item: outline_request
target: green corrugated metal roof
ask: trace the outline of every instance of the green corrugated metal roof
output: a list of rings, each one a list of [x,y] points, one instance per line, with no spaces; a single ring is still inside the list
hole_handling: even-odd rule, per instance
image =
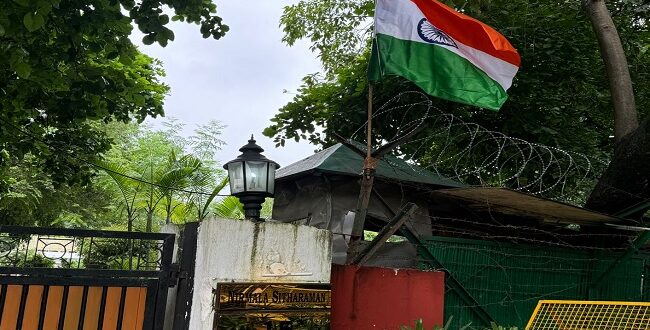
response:
[[[360,176],[363,166],[363,158],[349,148],[339,143],[304,159],[280,169],[276,171],[276,179],[281,181],[291,177],[309,172],[318,172],[338,174],[354,176]],[[412,165],[394,156],[386,155],[381,160],[377,168],[376,176],[385,179],[403,182],[450,187],[465,187],[460,183],[440,176],[415,165]]]

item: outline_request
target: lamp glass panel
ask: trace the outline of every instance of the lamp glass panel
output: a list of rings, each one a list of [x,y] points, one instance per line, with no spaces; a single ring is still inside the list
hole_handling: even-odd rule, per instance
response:
[[[244,191],[244,180],[243,167],[241,162],[236,162],[228,164],[228,170],[230,185],[231,194],[239,193]]]
[[[272,163],[269,163],[268,187],[267,191],[271,194],[274,194],[274,185],[275,177],[276,165]]]
[[[269,164],[265,162],[253,161],[246,161],[246,191],[266,192],[266,188],[267,176],[267,164]]]

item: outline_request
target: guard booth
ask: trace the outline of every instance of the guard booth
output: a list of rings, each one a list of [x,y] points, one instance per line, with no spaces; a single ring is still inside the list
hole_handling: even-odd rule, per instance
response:
[[[329,284],[279,283],[219,283],[214,291],[215,305],[214,329],[220,330],[245,328],[258,330],[293,329],[307,329],[320,330],[330,329],[331,290]]]

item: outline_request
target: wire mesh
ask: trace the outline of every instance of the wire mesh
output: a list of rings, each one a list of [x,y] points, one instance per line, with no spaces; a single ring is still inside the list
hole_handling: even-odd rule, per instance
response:
[[[635,329],[650,329],[650,302],[644,302],[587,301],[540,300],[525,330],[579,330],[602,329]]]

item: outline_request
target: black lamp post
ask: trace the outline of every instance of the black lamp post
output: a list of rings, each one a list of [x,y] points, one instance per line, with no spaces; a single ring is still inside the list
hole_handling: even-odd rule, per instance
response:
[[[260,221],[260,211],[263,203],[266,197],[272,197],[274,193],[275,170],[280,167],[277,163],[260,154],[265,150],[258,146],[252,135],[248,143],[239,149],[242,153],[235,159],[225,164],[223,169],[227,169],[229,177],[231,195],[238,197],[243,205],[246,218],[256,221]]]

